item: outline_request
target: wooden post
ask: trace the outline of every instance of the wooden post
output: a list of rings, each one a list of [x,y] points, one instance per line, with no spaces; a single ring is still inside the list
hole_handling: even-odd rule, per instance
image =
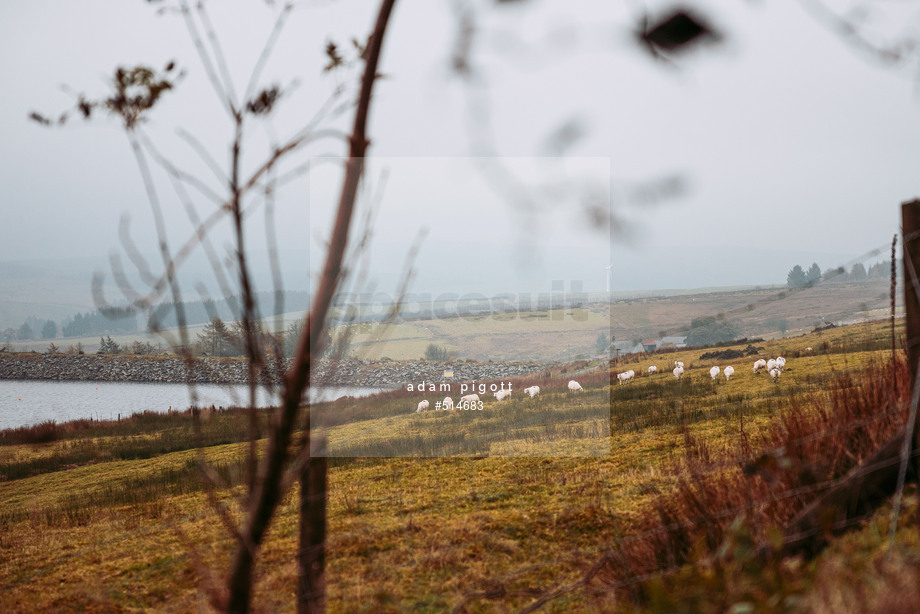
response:
[[[900,430],[873,455],[866,459],[835,486],[807,506],[788,522],[783,550],[786,555],[801,552],[814,554],[824,547],[827,535],[845,529],[853,520],[874,510],[894,493],[900,493],[904,480],[920,480],[920,458],[904,467],[900,462],[906,453],[920,449],[920,419]],[[914,278],[920,279],[920,199],[902,203],[903,262],[905,279],[904,283],[906,318],[906,348],[911,381],[911,399],[918,392],[916,374],[920,356],[920,300],[915,289]],[[895,510],[899,506],[896,497]]]
[[[920,198],[902,204],[902,228],[903,238],[902,242],[903,256],[905,311],[906,318],[905,331],[905,341],[912,392],[918,384],[915,378],[920,357],[920,300],[917,295],[918,291],[914,282],[914,272],[920,279]],[[911,439],[913,450],[920,449],[920,420],[915,422]],[[917,469],[920,470],[920,459],[916,459],[918,463]]]
[[[325,555],[327,478],[327,464],[325,456],[320,456],[312,449],[311,456],[301,474],[300,483],[300,514],[299,537],[297,614],[321,614],[326,611]],[[324,454],[325,448],[324,442],[318,441],[316,447],[320,454]]]
[[[897,272],[896,259],[896,249],[898,238],[896,233],[893,237],[891,250],[890,285],[890,318],[891,340],[891,356],[892,368],[893,370],[896,357],[896,304]]]

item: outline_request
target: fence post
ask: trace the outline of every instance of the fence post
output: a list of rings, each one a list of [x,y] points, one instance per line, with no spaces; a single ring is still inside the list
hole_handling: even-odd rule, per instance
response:
[[[920,357],[920,300],[917,295],[918,291],[914,282],[914,275],[920,276],[920,198],[902,203],[902,233],[905,309],[905,341],[912,392],[918,384],[915,378]],[[917,420],[911,435],[912,449],[920,449],[920,420]]]
[[[325,454],[325,440],[315,440],[316,445],[311,451],[311,455],[301,473],[300,480],[300,511],[298,571],[298,596],[297,610],[298,614],[323,614],[326,609],[325,551],[327,494],[327,464]]]

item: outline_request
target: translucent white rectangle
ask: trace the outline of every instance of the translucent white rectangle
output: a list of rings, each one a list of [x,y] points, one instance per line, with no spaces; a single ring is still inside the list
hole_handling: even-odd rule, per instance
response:
[[[327,438],[330,456],[596,456],[609,454],[610,397],[608,356],[610,332],[610,167],[608,158],[399,158],[366,160],[364,185],[351,232],[347,278],[341,282],[329,316],[331,353],[316,364],[311,380],[314,386],[350,386],[389,389],[385,394],[359,398],[347,397],[311,407],[313,435]],[[322,268],[343,166],[326,159],[310,173],[310,231],[314,282]]]

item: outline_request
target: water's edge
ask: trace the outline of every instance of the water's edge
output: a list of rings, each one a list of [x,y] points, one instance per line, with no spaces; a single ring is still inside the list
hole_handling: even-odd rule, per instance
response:
[[[5,380],[0,380],[0,430],[29,426],[51,420],[61,423],[79,419],[114,420],[127,417],[135,413],[149,411],[160,413],[185,410],[192,406],[224,408],[246,406],[249,402],[248,386],[222,384],[195,384],[193,393],[191,387],[181,383],[108,382],[29,380]],[[363,397],[386,391],[381,388],[352,387],[311,388],[309,400],[313,403],[336,399],[342,396]],[[263,387],[258,387],[255,406],[264,408],[279,404],[279,399]]]

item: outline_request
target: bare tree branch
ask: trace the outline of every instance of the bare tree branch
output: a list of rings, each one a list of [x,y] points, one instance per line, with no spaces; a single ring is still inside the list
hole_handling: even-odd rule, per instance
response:
[[[228,611],[233,612],[247,612],[250,606],[254,558],[248,545],[261,543],[283,493],[280,488],[289,445],[301,399],[308,386],[311,359],[322,347],[321,331],[338,282],[359,181],[363,170],[364,158],[367,147],[366,129],[372,89],[377,75],[377,66],[387,25],[395,0],[382,0],[374,29],[367,44],[367,55],[350,143],[349,158],[326,262],[316,295],[295,355],[294,363],[286,378],[283,404],[272,425],[265,457],[243,530],[244,543],[237,547],[230,567]],[[305,445],[309,446],[309,430],[305,435]]]

